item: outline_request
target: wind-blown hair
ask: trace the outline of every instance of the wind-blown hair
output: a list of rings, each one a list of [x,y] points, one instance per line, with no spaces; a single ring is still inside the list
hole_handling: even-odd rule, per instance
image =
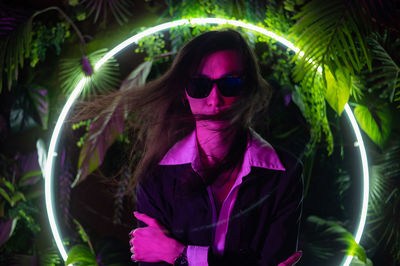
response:
[[[195,117],[198,119],[208,119],[229,121],[229,127],[224,129],[229,134],[234,134],[234,141],[225,159],[209,172],[208,176],[214,176],[224,170],[231,169],[241,161],[246,147],[248,133],[254,114],[267,107],[271,94],[271,88],[260,74],[255,55],[239,32],[232,30],[222,30],[205,32],[188,42],[180,49],[168,71],[160,77],[143,86],[123,91],[117,91],[111,94],[100,97],[94,102],[86,103],[78,118],[85,119],[98,115],[107,105],[111,104],[116,97],[121,97],[121,103],[127,106],[133,118],[129,120],[129,126],[135,130],[138,143],[143,152],[143,156],[137,166],[129,186],[131,188],[154,168],[172,146],[195,129],[195,120],[186,98],[185,89],[191,77],[196,74],[203,59],[212,53],[223,50],[236,50],[240,56],[243,65],[244,89],[240,97],[231,107],[216,115]],[[137,150],[138,145],[132,147]],[[204,183],[209,183],[213,181],[209,180]]]

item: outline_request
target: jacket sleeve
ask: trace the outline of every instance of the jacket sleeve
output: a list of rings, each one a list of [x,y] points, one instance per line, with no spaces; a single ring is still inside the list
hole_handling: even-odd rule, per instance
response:
[[[156,192],[155,184],[149,182],[145,182],[142,184],[138,184],[136,188],[136,208],[138,212],[143,213],[153,218],[154,218],[164,226],[164,228],[169,228],[168,224],[167,211],[168,209],[166,201],[160,197],[160,192]],[[141,262],[137,263],[141,266],[150,265],[161,265],[159,266],[171,265],[166,262],[161,261],[156,263]],[[146,227],[146,224],[138,220],[137,227]]]
[[[224,252],[224,255],[220,256],[214,253],[210,247],[208,254],[208,263],[210,266],[215,265],[267,265],[276,266],[287,259],[296,251],[302,210],[303,192],[302,168],[300,162],[296,168],[291,170],[293,173],[288,173],[280,184],[277,192],[278,207],[272,219],[271,223],[260,250],[252,251]]]

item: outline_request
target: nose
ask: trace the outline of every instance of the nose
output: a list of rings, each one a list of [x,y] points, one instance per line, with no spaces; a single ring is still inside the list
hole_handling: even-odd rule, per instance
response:
[[[214,82],[213,87],[208,97],[207,98],[207,104],[212,107],[219,107],[223,106],[223,102],[224,100],[218,89],[216,84]]]

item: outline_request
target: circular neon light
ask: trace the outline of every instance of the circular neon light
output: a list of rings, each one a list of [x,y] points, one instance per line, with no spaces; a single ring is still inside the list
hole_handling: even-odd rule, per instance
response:
[[[69,97],[56,123],[50,142],[44,174],[45,182],[45,195],[46,207],[51,230],[60,253],[65,262],[67,258],[67,252],[62,242],[56,219],[54,213],[54,207],[53,200],[54,196],[52,192],[53,178],[53,167],[54,159],[57,155],[56,150],[62,127],[72,105],[83,90],[84,86],[88,80],[87,78],[82,78]],[[111,50],[101,59],[95,64],[94,71],[99,70],[102,65],[109,59],[133,43],[137,43],[142,38],[155,33],[161,31],[174,27],[188,24],[193,25],[216,24],[225,24],[244,28],[255,31],[259,33],[274,39],[292,50],[302,56],[305,54],[287,40],[280,36],[272,32],[261,27],[235,20],[231,20],[216,18],[194,18],[190,19],[183,19],[158,25],[135,35],[126,40]],[[358,125],[352,112],[347,102],[345,106],[345,111],[350,121],[355,134],[360,151],[360,155],[362,163],[363,173],[363,192],[361,213],[358,226],[355,235],[355,241],[359,243],[362,235],[366,220],[368,203],[369,185],[369,176],[367,156],[363,141]],[[344,260],[343,265],[348,266],[353,257],[349,255]]]

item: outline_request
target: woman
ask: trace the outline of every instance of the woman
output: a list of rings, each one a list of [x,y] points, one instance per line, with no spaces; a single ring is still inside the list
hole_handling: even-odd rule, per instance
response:
[[[301,163],[287,152],[275,149],[250,128],[254,114],[266,107],[272,91],[260,74],[254,55],[241,35],[233,30],[206,32],[186,44],[177,55],[171,68],[159,79],[136,91],[136,95],[125,99],[141,110],[142,132],[141,136],[145,138],[144,154],[131,185],[138,181],[136,188],[138,228],[130,232],[132,259],[142,265],[152,264],[163,265],[278,265],[296,251],[302,204],[302,192]],[[282,265],[291,265],[300,255],[296,253]]]

